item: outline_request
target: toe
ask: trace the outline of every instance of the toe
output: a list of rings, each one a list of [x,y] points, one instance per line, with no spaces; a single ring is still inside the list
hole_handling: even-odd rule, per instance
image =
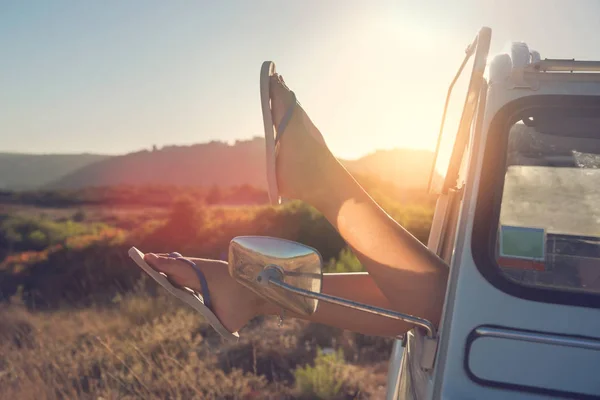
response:
[[[188,287],[197,291],[201,290],[199,281],[195,271],[188,265],[180,260],[149,253],[143,258],[157,271],[164,273],[172,283],[182,286]]]
[[[151,265],[155,269],[166,274],[175,274],[181,271],[184,265],[181,261],[173,259],[165,256],[159,255],[153,253],[149,253],[144,256],[145,261]]]

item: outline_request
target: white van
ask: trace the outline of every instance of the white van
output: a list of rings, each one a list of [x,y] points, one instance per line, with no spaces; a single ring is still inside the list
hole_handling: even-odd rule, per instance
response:
[[[388,399],[492,399],[587,398],[600,397],[600,203],[600,62],[545,59],[522,43],[514,43],[510,54],[497,55],[485,68],[492,30],[483,27],[467,51],[466,59],[474,56],[471,80],[459,128],[447,142],[454,147],[442,183],[432,188],[440,195],[428,246],[446,260],[451,268],[442,321],[434,347],[435,355],[424,355],[423,336],[419,331],[410,332],[403,343],[396,343],[390,365]]]

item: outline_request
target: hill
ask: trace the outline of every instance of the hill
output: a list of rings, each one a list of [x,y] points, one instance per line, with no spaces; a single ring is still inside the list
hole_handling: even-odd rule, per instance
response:
[[[257,187],[266,187],[265,168],[265,146],[262,137],[246,141],[238,141],[233,145],[216,141],[188,146],[166,146],[161,149],[141,151],[113,157],[85,166],[48,185],[49,189],[75,189],[87,186],[111,186],[125,184],[137,185],[160,184],[167,184],[187,186],[214,186],[228,187],[249,183]]]
[[[197,186],[212,186],[229,187],[248,184],[258,188],[266,189],[265,166],[265,147],[263,138],[255,138],[251,140],[239,141],[232,145],[220,142],[213,142],[188,146],[170,146],[151,151],[147,150],[104,159],[87,165],[57,180],[47,187],[51,189],[76,189],[92,185],[97,186],[165,184]],[[395,149],[376,152],[356,160],[341,160],[351,173],[376,177],[380,180],[395,183],[398,187],[411,188],[424,188],[427,183],[433,157],[433,153],[425,150]]]
[[[0,153],[0,189],[20,190],[23,189],[34,189],[50,183],[59,179],[67,174],[77,170],[87,165],[109,158],[109,156],[93,154],[54,154],[40,155],[13,153]]]
[[[219,187],[224,188],[245,185],[250,185],[259,189],[266,189],[264,138],[236,141],[233,145],[216,141],[188,146],[166,146],[160,149],[145,150],[118,156],[87,154],[62,155],[58,154],[39,155],[8,153],[0,153],[0,189],[14,190],[57,189],[80,189],[93,186],[102,187],[124,185],[161,185]],[[426,186],[434,153],[424,150],[394,149],[390,150],[380,150],[356,160],[341,160],[351,173],[386,183],[393,183],[400,188],[422,189]]]

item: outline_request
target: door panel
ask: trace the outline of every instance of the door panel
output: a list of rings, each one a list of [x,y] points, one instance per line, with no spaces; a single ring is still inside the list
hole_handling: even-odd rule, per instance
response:
[[[600,340],[577,337],[526,331],[489,326],[481,326],[474,330],[470,335],[466,353],[466,369],[473,379],[484,385],[544,393],[559,392],[568,397],[574,394],[593,395],[600,393],[600,379],[598,379],[597,369],[600,364]]]

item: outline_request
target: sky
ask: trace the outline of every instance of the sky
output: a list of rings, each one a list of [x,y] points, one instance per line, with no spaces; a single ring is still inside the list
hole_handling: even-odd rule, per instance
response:
[[[0,1],[0,152],[119,154],[167,145],[185,145],[216,140],[231,142],[263,135],[259,90],[259,72],[262,61],[272,60],[338,157],[356,158],[376,150],[401,147],[434,149],[447,88],[463,58],[464,51],[482,25],[492,27],[491,57],[506,50],[511,41],[525,41],[544,58],[600,59],[600,1],[511,0],[395,1],[314,0],[292,1],[160,1],[156,0],[100,1]],[[453,104],[462,104],[464,89],[453,98]]]

